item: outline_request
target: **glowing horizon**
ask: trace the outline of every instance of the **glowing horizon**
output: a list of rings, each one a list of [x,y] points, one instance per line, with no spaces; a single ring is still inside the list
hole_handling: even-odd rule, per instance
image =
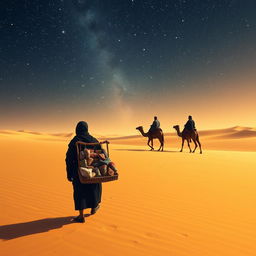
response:
[[[100,134],[135,134],[135,127],[142,125],[147,130],[152,122],[153,116],[157,115],[164,131],[169,131],[174,124],[184,125],[188,115],[192,115],[199,130],[243,126],[256,127],[256,105],[255,101],[256,89],[256,35],[255,31],[256,21],[252,6],[248,2],[240,5],[236,2],[228,3],[222,1],[219,6],[214,2],[193,4],[187,1],[161,2],[155,0],[151,7],[143,4],[143,1],[111,2],[75,1],[58,2],[58,8],[48,8],[47,4],[41,4],[52,20],[38,12],[34,5],[28,6],[29,14],[21,13],[19,8],[11,8],[7,2],[5,7],[13,10],[4,18],[9,28],[4,35],[2,75],[0,74],[0,102],[1,129],[59,132],[73,132],[77,121],[84,120],[89,123],[91,133]]]

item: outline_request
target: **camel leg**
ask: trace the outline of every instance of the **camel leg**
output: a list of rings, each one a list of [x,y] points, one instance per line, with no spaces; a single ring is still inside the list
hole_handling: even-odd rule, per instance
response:
[[[152,145],[151,143],[152,146],[153,151],[154,150],[153,143],[153,138],[151,141]]]
[[[195,149],[194,147],[193,154],[196,150],[197,146],[196,140],[194,139],[193,139],[194,145],[195,143]]]
[[[151,149],[150,148],[151,151],[154,150],[153,148],[150,144],[151,139],[148,139],[148,143],[147,144]]]
[[[182,146],[180,152],[184,151],[183,150],[184,143],[184,139],[182,137]]]
[[[158,151],[160,151],[161,148],[161,151],[163,151],[164,143],[160,141],[161,145]]]
[[[150,139],[148,139],[148,143],[147,144],[150,148],[151,151],[152,149],[152,148],[150,144]]]
[[[160,146],[158,150],[159,152],[161,150],[162,146],[162,142],[160,138],[158,138],[159,142],[160,142]]]
[[[162,150],[163,152],[164,144],[164,137],[163,133],[161,139]]]
[[[164,140],[163,133],[162,135],[158,137],[159,142],[160,144],[160,146],[158,150],[159,152],[160,150],[163,151],[164,144]]]
[[[187,138],[187,143],[191,154],[191,152],[192,152],[189,141]]]
[[[199,146],[200,150],[200,154],[202,154],[201,143],[199,142],[199,138],[197,138],[197,142]]]

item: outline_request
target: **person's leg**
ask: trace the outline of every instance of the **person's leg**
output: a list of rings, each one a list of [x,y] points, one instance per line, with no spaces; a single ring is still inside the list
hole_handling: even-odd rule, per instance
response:
[[[84,210],[82,209],[83,210],[79,210],[79,218],[83,218],[84,216]]]
[[[100,207],[100,204],[98,204],[95,208],[91,208],[91,213],[92,215],[96,213]]]

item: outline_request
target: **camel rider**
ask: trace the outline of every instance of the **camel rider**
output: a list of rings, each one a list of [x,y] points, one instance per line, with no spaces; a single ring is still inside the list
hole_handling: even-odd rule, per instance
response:
[[[194,120],[193,120],[191,115],[189,115],[188,118],[188,120],[185,125],[184,128],[185,129],[189,131],[196,131],[195,124]]]
[[[154,120],[149,130],[149,132],[152,132],[158,129],[160,129],[160,123],[158,119],[157,120],[157,116],[154,116]]]

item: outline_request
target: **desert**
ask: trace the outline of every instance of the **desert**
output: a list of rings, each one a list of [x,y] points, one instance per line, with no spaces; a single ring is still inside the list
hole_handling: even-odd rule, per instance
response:
[[[72,134],[57,134],[37,133],[29,131],[0,131],[1,165],[1,226],[0,230],[1,244],[1,255],[83,255],[175,255],[246,256],[255,255],[256,233],[255,224],[256,207],[254,203],[256,195],[255,187],[256,147],[255,128],[235,127],[232,128],[199,132],[204,154],[190,153],[185,145],[184,152],[179,152],[181,141],[174,132],[165,136],[165,147],[163,152],[150,151],[146,144],[147,140],[138,134],[115,138],[101,137],[110,141],[110,156],[117,164],[120,175],[119,180],[113,182],[103,183],[103,196],[100,210],[96,214],[91,216],[88,210],[85,224],[73,223],[69,220],[75,215],[72,197],[72,185],[66,180],[65,165],[65,153]]]

